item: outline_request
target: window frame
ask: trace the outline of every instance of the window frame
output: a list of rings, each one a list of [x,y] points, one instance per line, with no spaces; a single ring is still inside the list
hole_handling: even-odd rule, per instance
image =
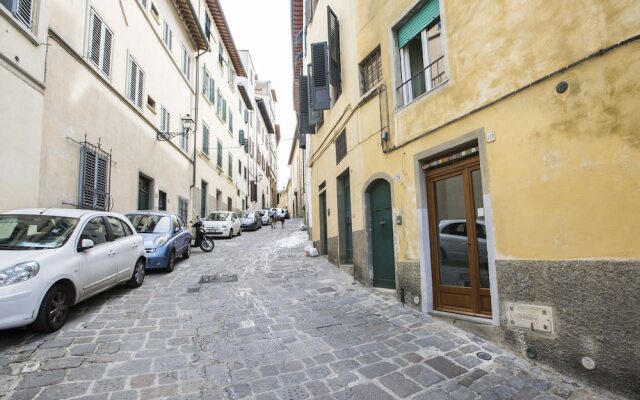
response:
[[[144,97],[144,78],[145,74],[139,64],[131,54],[129,54],[128,58],[127,67],[127,75],[128,77],[126,85],[127,85],[127,99],[136,107],[140,110],[143,110],[142,98]],[[137,74],[136,79],[136,85],[135,92],[131,92],[132,88],[131,86],[132,82],[132,66],[135,65]],[[134,99],[130,98],[133,93],[136,98]],[[142,77],[142,83],[140,83],[140,77]]]
[[[87,51],[87,60],[89,63],[96,71],[109,80],[111,80],[113,57],[113,51],[114,35],[112,30],[107,25],[102,17],[97,13],[93,7],[90,7]],[[98,59],[97,64],[92,58],[93,50],[94,26],[96,19],[100,21],[101,25],[100,34],[100,39],[98,53]],[[109,56],[108,65],[106,65],[108,72],[105,72],[105,33],[108,32],[111,36],[111,42],[109,46]]]
[[[383,79],[381,47],[379,44],[375,49],[368,54],[359,64],[360,78],[360,94],[363,95],[370,91],[380,84],[383,80]],[[367,79],[371,75],[371,80]],[[371,72],[368,71],[371,67]]]

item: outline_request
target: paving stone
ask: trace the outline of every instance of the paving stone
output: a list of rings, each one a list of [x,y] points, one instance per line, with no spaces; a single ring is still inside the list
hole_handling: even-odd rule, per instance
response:
[[[91,388],[92,393],[101,393],[119,391],[125,389],[126,378],[121,377],[119,378],[115,378],[98,380],[93,383],[92,390]]]
[[[392,371],[396,370],[397,367],[390,363],[386,362],[380,362],[375,364],[360,368],[358,371],[361,374],[366,378],[370,379],[378,377],[386,374]]]
[[[488,373],[487,372],[481,369],[475,369],[471,371],[471,372],[464,376],[459,378],[458,381],[460,384],[468,387],[469,386],[476,380],[486,375]]]
[[[291,373],[280,375],[278,377],[282,382],[284,387],[285,386],[286,386],[298,384],[303,382],[307,379],[306,375],[302,372],[294,372],[296,373]]]
[[[65,370],[54,370],[50,371],[36,371],[24,376],[22,380],[18,386],[18,389],[25,389],[38,387],[42,387],[54,385],[62,382],[65,376],[66,372]]]
[[[30,400],[36,398],[36,396],[40,393],[41,389],[39,388],[34,388],[30,389],[20,390],[13,392],[13,393],[9,399],[10,400]]]
[[[67,358],[55,359],[46,361],[46,362],[42,368],[44,370],[62,369],[75,368],[79,367],[83,362],[85,357],[65,357]]]
[[[392,396],[373,383],[363,383],[349,388],[348,392],[350,396],[349,398],[355,400],[391,400],[394,398]]]
[[[406,376],[399,372],[395,372],[380,378],[380,382],[387,388],[398,396],[404,398],[417,392],[423,389],[412,381],[406,378]]]
[[[341,360],[336,362],[329,365],[333,371],[334,370],[338,374],[355,369],[361,366],[361,364],[355,360],[351,359],[347,359],[345,360]]]
[[[264,378],[252,381],[250,384],[253,393],[258,394],[264,392],[271,391],[280,388],[280,384],[277,378],[273,377]]]
[[[467,372],[467,370],[456,364],[450,360],[444,357],[441,356],[426,360],[425,363],[447,377],[453,378]]]
[[[145,388],[140,391],[140,399],[142,400],[151,399],[164,398],[178,394],[178,387],[175,385],[165,385],[163,386],[159,386],[155,387]]]
[[[298,386],[291,386],[281,389],[276,392],[278,399],[285,400],[301,400],[308,399],[310,395],[308,391],[302,386],[296,385]]]
[[[320,365],[322,366],[313,367],[306,370],[305,371],[307,375],[310,379],[315,380],[323,379],[331,374],[331,370],[326,366],[324,365]]]
[[[231,386],[225,389],[225,392],[229,399],[232,400],[241,399],[239,398],[245,397],[251,394],[251,390],[249,385],[245,383],[239,384]]]
[[[144,375],[140,375],[132,377],[130,383],[131,388],[136,389],[147,387],[154,385],[156,377],[155,374],[146,374]]]
[[[311,381],[305,383],[305,386],[313,398],[330,392],[330,390],[324,382],[318,381]]]
[[[403,373],[417,382],[425,388],[443,380],[445,378],[432,370],[422,365],[413,365],[402,370]]]
[[[67,377],[68,381],[91,381],[96,380],[102,377],[105,373],[107,366],[103,364],[92,364],[88,365],[84,365],[80,367],[70,370]]]
[[[436,389],[424,393],[419,395],[414,398],[414,400],[457,400],[452,396],[444,391],[440,389]]]
[[[334,391],[347,386],[352,382],[359,380],[357,376],[351,372],[345,372],[347,373],[342,373],[337,376],[339,377],[329,379],[327,382],[328,384]]]
[[[69,353],[70,355],[75,356],[82,356],[90,354],[93,352],[97,345],[98,344],[92,343],[85,343],[87,344],[82,344],[76,345],[70,348]]]

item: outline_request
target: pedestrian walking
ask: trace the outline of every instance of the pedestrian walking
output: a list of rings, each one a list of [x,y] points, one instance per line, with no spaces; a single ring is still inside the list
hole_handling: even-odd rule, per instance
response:
[[[272,229],[276,227],[277,218],[276,211],[275,209],[270,209],[269,212],[269,218]]]
[[[277,221],[280,221],[282,225],[282,229],[284,228],[285,216],[285,214],[283,210],[281,209],[277,209],[276,214]]]

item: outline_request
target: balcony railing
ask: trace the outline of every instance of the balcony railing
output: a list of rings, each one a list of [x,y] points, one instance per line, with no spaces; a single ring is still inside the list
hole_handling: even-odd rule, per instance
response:
[[[403,82],[396,90],[398,101],[397,109],[412,102],[416,99],[448,81],[445,69],[444,55],[431,63],[425,68],[411,77],[411,78]]]

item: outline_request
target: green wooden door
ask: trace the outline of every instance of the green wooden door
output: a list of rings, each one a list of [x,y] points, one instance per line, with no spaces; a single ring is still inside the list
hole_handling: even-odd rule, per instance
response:
[[[391,288],[395,289],[395,265],[394,256],[393,233],[392,213],[391,192],[389,183],[383,180],[378,180],[372,184],[369,191],[372,246],[373,272],[373,287]]]
[[[151,209],[151,180],[141,175],[139,177],[138,207],[138,210],[147,210]]]
[[[342,179],[343,189],[343,196],[344,202],[343,206],[344,226],[345,240],[344,238],[345,252],[345,259],[343,264],[353,264],[353,240],[352,236],[351,213],[350,183],[350,178],[348,174]]]
[[[327,224],[327,218],[326,195],[326,191],[319,195],[320,227],[320,254],[327,255],[328,253],[328,247]]]

